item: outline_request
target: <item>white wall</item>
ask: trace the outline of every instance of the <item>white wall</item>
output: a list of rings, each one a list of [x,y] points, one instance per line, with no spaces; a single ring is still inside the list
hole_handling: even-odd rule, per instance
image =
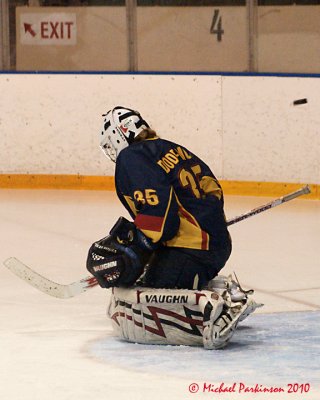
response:
[[[223,121],[223,175],[226,179],[283,182],[301,182],[320,183],[320,177],[320,78],[258,77],[224,77],[223,82],[223,103],[222,107]],[[293,105],[293,100],[307,98],[308,103],[303,105]]]
[[[241,180],[320,183],[319,161],[320,157],[320,79],[312,78],[194,75],[143,75],[59,74],[0,74],[0,174],[56,174],[113,175],[114,165],[105,158],[98,146],[98,137],[102,120],[101,115],[115,105],[123,105],[137,109],[164,138],[179,142],[194,151],[208,163],[220,179]],[[294,106],[293,101],[302,98],[308,98],[308,104]]]

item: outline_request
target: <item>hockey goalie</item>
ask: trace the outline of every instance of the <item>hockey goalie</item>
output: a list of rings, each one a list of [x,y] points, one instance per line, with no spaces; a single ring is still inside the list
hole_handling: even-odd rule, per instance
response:
[[[136,343],[202,345],[208,349],[218,349],[224,347],[232,337],[239,322],[256,309],[257,305],[251,297],[252,291],[244,291],[233,278],[218,275],[231,254],[231,241],[224,212],[224,199],[221,185],[208,166],[198,157],[183,146],[160,138],[137,111],[119,105],[105,114],[100,145],[105,154],[116,163],[115,182],[118,197],[132,218],[131,222],[121,216],[107,237],[93,243],[88,253],[87,268],[102,288],[112,288],[111,301],[108,312],[116,332],[122,338]]]

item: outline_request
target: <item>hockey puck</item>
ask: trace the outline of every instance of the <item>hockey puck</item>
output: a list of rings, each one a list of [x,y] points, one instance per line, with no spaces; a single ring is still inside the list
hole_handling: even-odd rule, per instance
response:
[[[299,105],[306,104],[308,102],[307,99],[308,98],[302,98],[304,99],[299,99],[294,101],[293,104],[294,105]]]

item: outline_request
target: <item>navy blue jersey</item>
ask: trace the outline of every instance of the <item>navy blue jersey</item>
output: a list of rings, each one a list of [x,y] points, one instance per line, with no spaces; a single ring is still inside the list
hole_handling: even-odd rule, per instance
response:
[[[137,227],[154,242],[161,242],[168,246],[186,248],[207,250],[218,246],[222,247],[229,236],[223,209],[223,194],[220,184],[207,165],[195,155],[182,146],[172,142],[158,138],[154,138],[131,144],[120,152],[116,162],[116,169],[115,180],[118,197],[131,215]]]

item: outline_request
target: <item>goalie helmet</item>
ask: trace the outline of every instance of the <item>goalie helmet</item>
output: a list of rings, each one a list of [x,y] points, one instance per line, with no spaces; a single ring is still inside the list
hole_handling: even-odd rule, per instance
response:
[[[104,123],[102,131],[100,135],[100,146],[105,155],[114,162],[121,151],[132,143],[135,137],[145,129],[150,127],[149,126],[146,121],[141,117],[140,113],[131,109],[121,106],[117,106],[103,115],[104,119]]]

